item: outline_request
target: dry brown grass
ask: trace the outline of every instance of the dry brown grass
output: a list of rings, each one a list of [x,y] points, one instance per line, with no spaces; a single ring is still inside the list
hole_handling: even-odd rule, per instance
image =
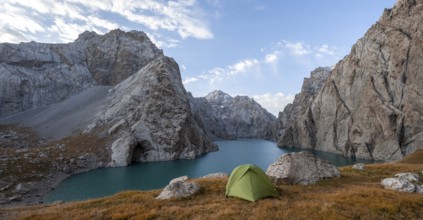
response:
[[[110,197],[80,202],[75,202],[56,205],[48,205],[20,208],[0,209],[0,218],[33,219],[166,219],[423,219],[423,195],[404,193],[383,189],[379,184],[380,180],[400,172],[419,172],[423,170],[423,157],[420,156],[420,164],[395,163],[367,165],[365,171],[359,171],[346,167],[340,168],[341,174],[340,178],[322,181],[315,185],[309,186],[287,185],[277,185],[280,197],[276,199],[264,199],[253,203],[233,198],[224,197],[226,179],[201,179],[193,180],[200,184],[201,188],[200,192],[189,198],[165,200],[161,201],[153,198],[160,194],[160,190],[148,191],[131,191],[120,193]]]
[[[423,164],[423,149],[419,149],[412,154],[405,157],[397,163],[417,164]]]

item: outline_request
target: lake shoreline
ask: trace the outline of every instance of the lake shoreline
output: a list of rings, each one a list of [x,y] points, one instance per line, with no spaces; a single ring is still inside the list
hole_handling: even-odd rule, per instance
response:
[[[67,201],[71,201],[82,200],[107,196],[123,191],[130,190],[150,190],[162,188],[172,179],[180,176],[187,175],[191,178],[197,178],[211,173],[222,172],[230,173],[234,167],[247,163],[252,163],[258,165],[264,170],[279,157],[285,153],[302,151],[305,149],[289,148],[278,148],[275,142],[258,139],[237,139],[213,142],[219,145],[220,151],[204,154],[193,160],[182,160],[166,161],[142,163],[138,163],[125,167],[97,169],[71,176],[65,180],[54,189],[43,197],[44,203],[52,203],[58,200]],[[339,154],[330,153],[317,151],[313,151],[317,156],[328,160],[337,166],[351,165],[357,162],[374,163],[374,161],[356,160],[349,158],[345,158]],[[83,194],[80,198],[76,194]],[[101,185],[100,189],[96,185]]]

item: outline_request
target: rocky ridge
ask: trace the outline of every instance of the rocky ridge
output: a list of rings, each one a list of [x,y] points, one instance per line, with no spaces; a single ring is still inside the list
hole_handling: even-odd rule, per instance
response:
[[[309,95],[303,92],[301,96],[306,96],[304,104],[309,107],[301,109],[300,113],[292,113],[292,118],[296,118],[286,130],[280,134],[278,146],[309,148],[343,154],[348,157],[381,160],[396,160],[421,148],[420,144],[423,140],[423,98],[420,93],[423,89],[423,67],[420,60],[423,55],[423,24],[422,20],[423,2],[411,0],[398,0],[392,9],[386,9],[378,22],[371,27],[364,36],[352,48],[351,53],[336,65],[329,75],[321,89],[317,94]],[[283,121],[283,115],[290,113],[288,108],[279,119]]]
[[[292,125],[300,121],[306,120],[298,116],[308,116],[307,110],[309,112],[313,100],[321,89],[327,78],[330,72],[331,68],[329,67],[319,67],[312,71],[309,78],[304,78],[302,88],[300,93],[296,95],[294,101],[286,106],[283,111],[279,113],[278,120],[276,127],[278,146],[290,141],[285,139],[281,137],[289,137],[294,136],[298,138],[303,135],[309,136],[309,130],[299,130],[293,129]],[[285,134],[290,134],[289,136]]]
[[[182,159],[192,159],[201,154],[210,151],[217,150],[217,146],[210,142],[193,117],[190,107],[188,95],[183,87],[177,63],[171,58],[163,56],[157,58],[133,75],[110,90],[109,94],[102,107],[100,112],[84,132],[91,132],[95,127],[107,126],[108,134],[112,136],[114,140],[111,147],[111,166],[125,166],[134,161],[140,162]]]
[[[115,30],[103,35],[98,35],[93,32],[83,32],[75,42],[67,44],[42,44],[33,42],[17,44],[0,44],[0,67],[6,71],[0,71],[0,140],[2,156],[0,160],[0,204],[32,204],[41,202],[42,196],[54,187],[65,178],[75,173],[106,166],[125,166],[135,161],[141,162],[180,159],[191,159],[206,152],[217,150],[217,146],[210,141],[193,116],[189,101],[189,97],[182,84],[178,65],[173,59],[163,55],[162,51],[156,48],[144,33],[135,31],[127,32]]]
[[[196,98],[191,97],[191,107],[197,121],[201,121],[209,138],[214,139],[221,139],[250,138],[258,138],[270,140],[274,138],[274,125],[277,118],[262,107],[252,98],[245,96],[239,96],[233,97],[221,91],[216,90],[204,97]]]
[[[4,43],[0,44],[0,118],[19,112],[61,101],[79,93],[86,89],[95,85],[115,85],[134,73],[156,57],[163,55],[162,51],[156,48],[154,44],[150,41],[145,33],[136,31],[126,32],[117,29],[103,35],[99,35],[94,32],[83,32],[74,42],[66,44],[50,44],[33,42],[16,44]]]

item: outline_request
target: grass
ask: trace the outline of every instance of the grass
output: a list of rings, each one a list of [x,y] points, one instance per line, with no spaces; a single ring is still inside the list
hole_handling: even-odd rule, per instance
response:
[[[288,185],[277,185],[280,197],[276,199],[264,199],[253,203],[234,198],[225,198],[226,178],[207,179],[194,179],[201,187],[200,192],[189,198],[165,200],[156,200],[155,198],[161,190],[145,191],[126,191],[106,198],[52,205],[33,206],[29,207],[0,209],[0,218],[11,219],[124,219],[423,219],[423,195],[404,193],[383,189],[380,185],[380,179],[390,177],[399,172],[415,172],[420,174],[423,169],[423,154],[419,151],[397,163],[366,165],[365,171],[359,171],[346,167],[340,168],[341,174],[340,178],[322,181],[315,185],[310,186]]]
[[[107,137],[100,137],[94,134],[83,134],[64,138],[60,140],[55,140],[51,141],[41,140],[34,131],[29,128],[21,127],[17,125],[0,125],[0,134],[6,134],[14,132],[16,137],[11,141],[7,141],[0,142],[0,155],[7,155],[6,159],[0,159],[0,180],[14,184],[7,189],[0,192],[0,196],[10,197],[16,195],[13,191],[19,183],[27,184],[37,182],[41,182],[50,176],[62,172],[64,165],[70,167],[74,170],[82,170],[86,167],[78,167],[78,158],[82,155],[95,157],[100,161],[108,162],[108,154],[105,146],[108,140]],[[35,189],[34,193],[37,193]]]

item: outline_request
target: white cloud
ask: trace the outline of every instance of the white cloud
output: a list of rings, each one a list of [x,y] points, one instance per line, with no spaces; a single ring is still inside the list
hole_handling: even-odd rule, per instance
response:
[[[32,40],[44,42],[45,38],[35,36],[57,36],[56,42],[66,42],[75,40],[79,34],[86,30],[95,31],[101,34],[116,28],[127,29],[128,25],[133,26],[138,26],[142,25],[145,32],[156,33],[165,31],[173,33],[183,39],[191,37],[201,39],[209,39],[213,38],[213,34],[207,23],[207,15],[200,7],[196,0],[174,0],[170,1],[158,0],[140,0],[136,1],[128,0],[66,0],[62,1],[52,0],[35,0],[30,3],[17,0],[5,0],[0,3],[0,40],[12,42],[28,41]],[[180,40],[172,39],[161,39],[156,36],[156,42],[160,42],[161,47],[175,47]],[[70,30],[65,30],[62,28],[70,28]],[[106,13],[109,17],[104,17]]]
[[[179,40],[171,38],[166,38],[159,34],[155,33],[146,33],[149,38],[157,47],[162,48],[170,48],[177,47],[179,42]]]
[[[183,79],[183,83],[184,85],[198,81],[198,78],[194,77],[187,77],[184,81]]]
[[[339,50],[330,45],[310,45],[305,42],[295,41],[282,41],[277,43],[271,44],[271,47],[264,48],[260,48],[260,57],[244,59],[224,67],[215,67],[203,72],[196,76],[195,73],[189,73],[189,70],[185,71],[190,77],[184,77],[184,86],[195,95],[202,96],[216,89],[219,89],[231,94],[248,94],[246,95],[262,94],[255,97],[259,103],[266,107],[269,111],[276,115],[278,111],[282,111],[285,105],[293,100],[295,96],[278,93],[274,93],[281,89],[285,92],[292,93],[297,93],[301,87],[301,83],[302,75],[309,75],[309,71],[319,66],[327,66],[332,65],[338,61],[341,54]],[[298,78],[298,82],[293,82],[289,80],[294,77]],[[321,57],[316,56],[321,53]]]
[[[335,46],[330,46],[326,44],[322,45],[316,49],[316,55],[315,53],[316,58],[321,58],[325,56],[336,56],[337,52],[338,52],[338,48],[334,47]]]
[[[267,63],[273,63],[277,62],[278,57],[276,53],[271,53],[273,54],[267,54],[265,57],[264,61]]]
[[[294,42],[284,41],[280,43],[282,45],[290,51],[292,55],[299,56],[307,55],[308,54],[312,53],[312,52],[309,45],[301,42]]]
[[[248,59],[240,61],[239,62],[233,65],[229,66],[229,74],[234,75],[247,71],[249,69],[251,69],[258,65],[259,65],[259,61],[256,59]]]
[[[280,93],[267,93],[259,95],[254,95],[253,97],[255,101],[256,101],[269,112],[278,117],[278,113],[283,110],[286,105],[293,102],[294,98],[294,95],[286,95],[282,93],[278,92]]]

